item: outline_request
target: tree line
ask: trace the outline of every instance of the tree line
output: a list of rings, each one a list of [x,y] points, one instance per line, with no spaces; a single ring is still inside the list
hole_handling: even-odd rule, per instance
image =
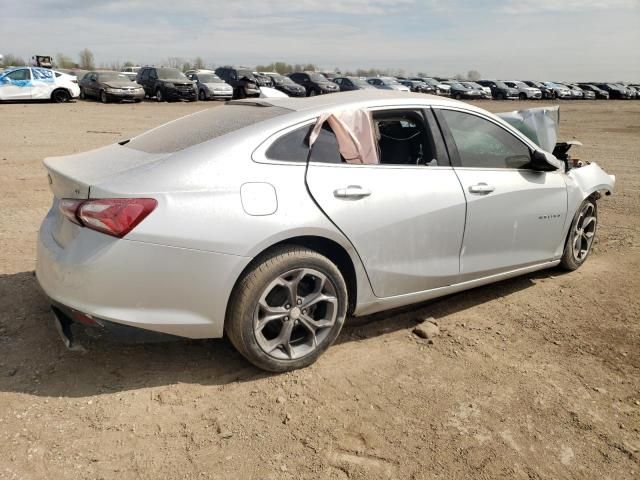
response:
[[[78,53],[77,61],[65,54],[59,53],[54,56],[53,63],[56,68],[90,70],[97,69],[94,54],[86,47]],[[310,63],[301,63],[291,64],[286,62],[278,61],[268,64],[255,66],[255,71],[263,71],[276,72],[283,75],[299,71],[322,71],[317,65]],[[403,77],[408,75],[404,69],[393,69],[363,68],[342,70],[336,66],[331,73],[347,76],[365,77],[388,76],[396,76]],[[189,59],[182,57],[169,57],[161,63],[166,66],[179,69],[185,72],[192,69],[216,68],[216,64],[206,64],[202,58],[199,56],[194,59]],[[0,65],[3,69],[12,66],[21,66],[29,64],[23,58],[7,53]],[[127,67],[136,66],[133,62],[128,60],[123,63],[118,62],[102,63],[97,68],[119,71]],[[471,70],[465,75],[459,73],[453,76],[454,79],[476,81],[482,78],[477,70]],[[416,77],[431,77],[427,72],[417,72]]]

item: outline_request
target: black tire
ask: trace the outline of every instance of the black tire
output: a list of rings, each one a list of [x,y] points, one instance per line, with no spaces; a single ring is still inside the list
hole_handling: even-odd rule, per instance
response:
[[[156,101],[159,102],[164,102],[164,97],[161,88],[158,88],[155,93]]]
[[[309,97],[313,97],[317,95],[317,91],[316,93],[315,89],[311,89],[309,92]]]
[[[70,100],[71,98],[70,94],[69,93],[66,89],[57,89],[52,92],[51,96],[51,100],[55,103],[64,103]]]
[[[200,101],[205,101],[206,99],[205,93],[204,90],[200,90],[198,96]]]
[[[104,104],[105,104],[109,103],[109,99],[107,94],[106,91],[102,90],[101,89],[99,96],[100,101]]]
[[[520,93],[519,95],[519,99],[522,100],[527,100],[527,97],[525,93]]]
[[[504,100],[504,98],[505,98],[503,93],[499,92],[496,95],[496,99],[499,100]]]
[[[292,245],[276,248],[257,260],[252,268],[247,271],[235,287],[230,299],[225,326],[225,331],[232,344],[245,358],[259,368],[273,372],[283,372],[302,368],[314,363],[321,354],[335,341],[344,323],[348,302],[347,288],[342,275],[337,266],[321,254],[306,248]],[[274,354],[267,353],[261,346],[256,332],[260,309],[259,303],[262,296],[267,303],[268,293],[274,293],[270,289],[274,282],[293,271],[302,270],[314,272],[325,277],[322,284],[330,288],[336,304],[331,308],[334,319],[332,324],[316,331],[322,333],[322,337],[316,335],[303,326],[303,321],[298,319],[301,312],[309,317],[313,315],[310,310],[301,310],[294,304],[276,307],[286,310],[288,316],[278,320],[268,320],[265,324],[280,326],[280,332],[275,335],[277,340],[281,337],[288,322],[293,322],[289,329],[288,351],[284,344],[273,349]],[[306,341],[300,345],[311,350],[295,358],[291,352],[294,333],[313,336],[312,346],[307,346]],[[296,284],[295,292],[298,306],[304,297],[301,290],[304,278],[314,279],[313,274],[304,274]],[[284,303],[288,299],[285,292]],[[267,330],[266,325],[261,331]]]
[[[456,93],[455,98],[457,100],[462,100],[462,95],[460,93]]]
[[[80,94],[79,96],[81,100],[86,100],[86,96],[85,92],[83,88],[80,89]]]
[[[587,259],[591,250],[597,227],[597,204],[594,198],[589,197],[583,201],[574,216],[566,239],[563,254],[561,260],[560,267],[568,271],[573,271],[580,267]],[[592,213],[591,215],[595,218],[592,230],[590,230],[592,238],[586,249],[586,253],[582,256],[576,254],[575,242],[577,230],[580,226],[580,222],[584,222],[585,217],[583,213],[587,209],[591,209]],[[583,246],[582,240],[580,245]]]

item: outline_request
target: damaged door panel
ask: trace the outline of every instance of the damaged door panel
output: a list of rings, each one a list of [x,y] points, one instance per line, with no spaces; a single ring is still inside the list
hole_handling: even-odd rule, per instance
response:
[[[456,283],[459,272],[459,254],[464,227],[465,199],[461,187],[444,151],[436,149],[421,110],[374,111],[372,118],[377,152],[370,149],[366,129],[351,128],[353,121],[361,126],[369,124],[359,115],[337,116],[344,121],[338,139],[327,122],[315,131],[318,137],[312,148],[306,179],[310,193],[319,206],[352,243],[363,260],[376,297],[388,297],[432,289]],[[333,153],[327,154],[327,142],[333,142]]]

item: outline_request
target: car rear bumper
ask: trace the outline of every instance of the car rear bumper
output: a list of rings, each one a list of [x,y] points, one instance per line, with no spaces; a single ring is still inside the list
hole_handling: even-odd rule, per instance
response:
[[[122,325],[189,338],[214,338],[222,336],[227,303],[236,279],[249,262],[250,258],[115,238],[74,225],[62,218],[52,209],[43,222],[39,234],[37,252],[36,277],[45,294],[56,303],[99,319]],[[72,232],[65,235],[65,247],[61,246],[53,235],[54,229],[59,229],[59,222],[68,222]]]

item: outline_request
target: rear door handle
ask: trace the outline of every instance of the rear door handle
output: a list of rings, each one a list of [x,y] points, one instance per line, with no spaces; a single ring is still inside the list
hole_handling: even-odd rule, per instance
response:
[[[469,191],[472,193],[478,193],[487,194],[493,192],[496,188],[483,182],[479,183],[474,185],[469,186]]]
[[[371,191],[362,187],[358,185],[350,185],[345,188],[336,189],[334,192],[334,196],[338,198],[363,198],[371,195]]]

